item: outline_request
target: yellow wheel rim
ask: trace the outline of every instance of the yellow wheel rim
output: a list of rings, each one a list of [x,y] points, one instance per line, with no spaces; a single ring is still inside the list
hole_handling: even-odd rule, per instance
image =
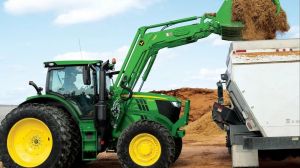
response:
[[[140,134],[134,137],[130,143],[129,148],[129,153],[132,160],[137,164],[141,166],[150,166],[155,164],[159,159],[161,155],[161,145],[158,139],[154,136],[150,134],[144,133],[142,134]]]
[[[37,119],[31,118],[26,118],[19,121],[13,126],[9,132],[7,140],[7,148],[10,156],[14,162],[23,167],[36,167],[40,165],[46,161],[50,154],[52,149],[53,144],[52,135],[50,130],[45,123]]]

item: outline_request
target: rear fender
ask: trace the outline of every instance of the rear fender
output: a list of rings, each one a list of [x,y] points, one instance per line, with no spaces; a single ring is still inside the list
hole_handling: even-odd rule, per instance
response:
[[[27,104],[30,103],[38,103],[51,105],[56,106],[63,109],[71,115],[75,122],[76,121],[78,123],[80,122],[79,115],[77,114],[81,113],[71,104],[66,101],[62,98],[54,95],[38,95],[36,96],[28,97],[26,101],[20,104],[21,105]]]

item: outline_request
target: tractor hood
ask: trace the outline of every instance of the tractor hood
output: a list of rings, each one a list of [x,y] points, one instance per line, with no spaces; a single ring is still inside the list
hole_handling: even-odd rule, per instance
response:
[[[175,97],[166,95],[164,94],[151,93],[147,92],[134,92],[133,96],[131,97],[136,98],[141,98],[148,99],[159,100],[166,101],[177,102],[181,102],[181,100]]]
[[[131,107],[130,111],[132,112],[134,111],[139,113],[144,112],[146,112],[146,114],[150,114],[159,118],[163,116],[171,123],[176,123],[179,119],[180,114],[182,105],[181,100],[178,99],[178,98],[162,94],[151,93],[147,93],[137,92],[132,95],[132,99],[130,107]]]

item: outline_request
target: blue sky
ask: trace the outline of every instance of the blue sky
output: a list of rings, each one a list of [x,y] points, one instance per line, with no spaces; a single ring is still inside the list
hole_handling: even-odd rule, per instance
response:
[[[138,27],[191,16],[199,16],[207,12],[216,12],[222,4],[222,0],[191,0],[185,1],[177,0],[65,0],[7,0],[1,1],[0,14],[0,77],[1,81],[0,104],[17,104],[23,101],[28,96],[36,93],[28,84],[29,79],[44,87],[46,72],[43,66],[43,62],[52,60],[67,59],[81,59],[78,42],[80,38],[82,48],[83,58],[92,58],[105,59],[116,57],[120,67]],[[215,84],[219,77],[226,69],[225,62],[230,42],[221,41],[218,36],[212,36],[196,43],[173,49],[165,49],[160,52],[152,71],[144,87],[145,91],[151,90],[170,89],[185,87],[215,88]],[[291,28],[290,32],[279,36],[279,38],[292,38],[299,37],[299,0],[281,0],[282,6],[286,10]]]

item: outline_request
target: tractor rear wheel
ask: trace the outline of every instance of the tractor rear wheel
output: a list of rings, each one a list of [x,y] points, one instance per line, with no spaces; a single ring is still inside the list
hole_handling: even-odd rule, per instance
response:
[[[175,149],[175,144],[173,138],[170,133],[168,129],[161,125],[155,122],[145,120],[134,123],[125,130],[123,132],[118,141],[117,148],[117,152],[119,159],[121,163],[123,168],[140,168],[144,167],[151,168],[168,168],[174,159]]]
[[[177,161],[182,151],[182,144],[183,146],[182,138],[174,138],[175,146],[175,156],[173,162],[174,163]]]
[[[74,137],[74,133],[72,129],[73,123],[71,121],[70,116],[60,109],[52,106],[37,104],[27,104],[18,107],[8,114],[2,122],[0,129],[0,160],[2,160],[4,167],[28,167],[51,168],[69,168],[72,164],[69,162],[74,162],[76,156],[79,150],[74,148],[78,148],[78,141],[79,137]]]

